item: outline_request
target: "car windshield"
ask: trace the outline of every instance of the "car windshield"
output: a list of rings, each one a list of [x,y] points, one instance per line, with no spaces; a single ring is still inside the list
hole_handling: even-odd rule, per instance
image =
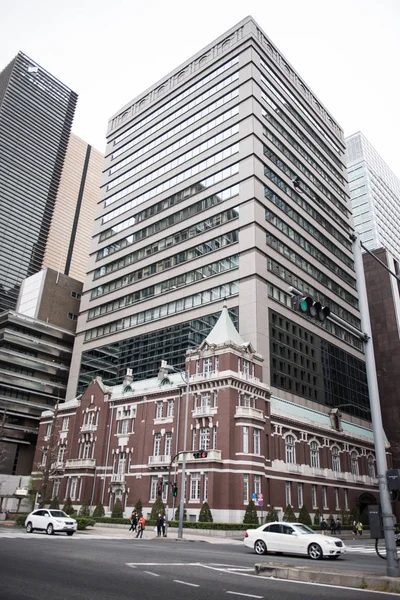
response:
[[[64,511],[60,510],[50,510],[51,516],[58,518],[69,518],[69,514],[68,516]]]
[[[309,527],[305,525],[301,524],[296,524],[295,527],[296,531],[303,535],[307,534],[315,534],[315,531],[314,531]]]

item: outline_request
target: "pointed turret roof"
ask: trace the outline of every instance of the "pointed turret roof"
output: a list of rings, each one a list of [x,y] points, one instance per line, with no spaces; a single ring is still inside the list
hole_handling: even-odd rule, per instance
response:
[[[239,346],[246,346],[250,345],[243,340],[235,327],[232,321],[228,311],[226,302],[225,302],[220,316],[214,327],[204,341],[210,345],[217,345],[224,344],[228,342],[231,342]]]

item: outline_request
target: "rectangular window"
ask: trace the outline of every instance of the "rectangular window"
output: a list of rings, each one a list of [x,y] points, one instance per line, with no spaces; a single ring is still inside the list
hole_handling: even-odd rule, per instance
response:
[[[292,501],[291,496],[291,483],[290,481],[286,481],[285,484],[285,500],[286,506],[289,505],[291,505]]]
[[[72,501],[77,499],[77,497],[78,477],[72,477],[70,481],[70,493],[69,495]]]
[[[59,496],[60,483],[60,479],[55,479],[53,483],[52,497],[55,498]]]
[[[334,489],[335,507],[335,509],[338,510],[340,509],[339,496],[339,490],[336,486]]]
[[[150,499],[150,501],[155,501],[157,497],[158,477],[159,476],[152,476],[151,479]]]
[[[217,428],[215,425],[213,428],[213,449],[217,449]]]
[[[122,421],[121,428],[121,432],[122,434],[126,434],[130,432],[130,419],[125,419]]]
[[[247,377],[249,376],[250,372],[250,364],[248,360],[243,360],[243,374]]]
[[[262,493],[261,488],[261,476],[259,475],[254,475],[254,491],[257,495]]]
[[[208,473],[205,473],[204,476],[204,493],[203,500],[206,501],[207,501],[208,497],[208,488],[209,478]]]
[[[322,486],[322,499],[323,509],[328,509],[327,496],[327,488],[326,486]]]
[[[244,453],[248,453],[249,451],[248,444],[249,428],[246,426],[244,426],[243,429],[243,451]]]
[[[47,424],[46,433],[45,435],[48,439],[51,435],[52,427],[52,423],[48,423],[50,424]]]
[[[156,419],[162,418],[163,414],[163,403],[161,402],[157,402],[156,405]]]
[[[165,456],[171,456],[172,442],[172,433],[170,432],[168,432],[165,437]]]
[[[197,450],[196,445],[197,434],[197,430],[193,429],[192,434],[192,451]]]
[[[160,456],[161,440],[161,434],[155,434],[154,439],[154,448],[153,455],[156,456]]]
[[[346,489],[343,490],[344,494],[344,509],[347,510],[348,510],[349,506],[348,505],[348,490]]]
[[[63,418],[62,427],[62,431],[67,431],[69,428],[69,417],[65,417]]]
[[[190,476],[190,500],[195,500],[199,501],[200,499],[200,485],[201,477],[200,473],[192,473]]]
[[[253,451],[255,455],[260,455],[260,430],[258,429],[254,429],[253,432]]]
[[[249,476],[248,474],[244,474],[243,477],[243,502],[244,504],[248,504],[249,502]]]
[[[312,505],[313,509],[318,508],[317,497],[317,487],[316,485],[312,485],[311,487],[312,497]]]
[[[200,449],[205,450],[209,450],[210,448],[210,429],[209,427],[205,427],[200,429]]]
[[[173,400],[169,400],[167,406],[167,417],[173,417],[174,413],[174,402]]]
[[[84,444],[83,450],[83,454],[82,458],[85,459],[86,459],[90,458],[91,454],[91,445],[90,441],[86,441]]]
[[[204,359],[203,364],[203,372],[204,376],[211,376],[212,374],[212,359],[210,358],[206,358],[208,359]]]
[[[298,505],[299,509],[301,509],[303,505],[303,483],[298,483]]]
[[[42,454],[42,458],[41,463],[42,467],[44,467],[46,466],[47,458],[47,450],[44,450]]]
[[[58,452],[58,455],[57,462],[61,463],[64,461],[65,449],[65,445],[60,445]]]

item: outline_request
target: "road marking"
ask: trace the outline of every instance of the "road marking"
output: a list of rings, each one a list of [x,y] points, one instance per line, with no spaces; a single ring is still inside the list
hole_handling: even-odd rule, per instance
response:
[[[200,566],[200,563],[197,562],[193,563],[173,563],[151,562],[147,563],[141,562],[136,562],[132,563],[126,563],[126,565],[131,567],[142,566],[142,567],[147,566],[196,566]]]
[[[225,593],[229,594],[236,595],[253,598],[261,599],[264,597],[262,596],[249,594],[236,592],[234,591],[228,591]]]
[[[201,587],[199,586],[201,585],[192,583],[179,580],[173,580],[174,582],[189,586],[194,587]]]
[[[161,576],[160,575],[156,573],[149,571],[144,571],[144,573],[157,577]]]

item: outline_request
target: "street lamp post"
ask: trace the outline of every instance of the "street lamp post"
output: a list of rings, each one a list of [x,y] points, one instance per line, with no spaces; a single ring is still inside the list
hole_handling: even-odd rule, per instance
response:
[[[166,361],[162,361],[161,368],[167,371],[172,371],[180,374],[186,386],[185,412],[184,425],[183,451],[181,483],[181,491],[179,511],[178,539],[182,539],[183,535],[183,527],[184,507],[185,493],[186,471],[187,441],[188,410],[189,398],[189,371],[184,371],[185,375],[180,371],[171,365],[167,365]]]

